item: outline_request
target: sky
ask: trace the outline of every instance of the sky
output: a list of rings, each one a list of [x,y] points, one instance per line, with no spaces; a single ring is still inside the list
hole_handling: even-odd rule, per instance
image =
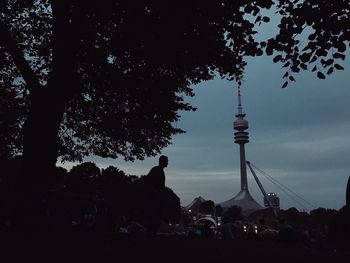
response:
[[[246,146],[246,158],[257,167],[313,205],[313,207],[301,201],[296,202],[268,180],[262,173],[256,172],[266,192],[275,192],[280,198],[281,208],[286,209],[292,207],[308,211],[318,207],[340,209],[345,203],[346,184],[350,173],[350,91],[348,80],[350,64],[346,62],[344,71],[338,71],[325,80],[320,80],[313,73],[305,72],[296,75],[296,81],[284,89],[281,89],[283,72],[281,65],[272,63],[269,56],[249,59],[244,82],[241,89],[243,109],[249,122],[250,141]],[[213,81],[204,82],[193,87],[196,95],[188,99],[198,110],[194,112],[183,112],[181,120],[176,125],[187,133],[174,136],[171,145],[161,152],[169,157],[169,166],[165,169],[167,186],[173,189],[180,198],[182,206],[187,205],[197,196],[219,203],[228,200],[240,191],[239,146],[233,142],[233,123],[237,109],[237,84],[216,77]],[[158,162],[158,155],[141,161],[125,162],[121,159],[103,159],[96,157],[89,157],[84,161],[92,161],[102,168],[113,165],[129,174],[144,175]],[[248,170],[248,185],[250,193],[263,206],[263,195]]]
[[[349,74],[350,65],[348,56],[344,63],[345,71],[337,71],[324,80],[320,80],[313,72],[302,72],[294,76],[297,80],[282,90],[284,68],[282,71],[281,64],[272,64],[272,57],[263,56],[256,58],[248,58],[244,81],[241,89],[243,109],[249,122],[250,141],[246,146],[246,159],[276,180],[290,189],[308,202],[296,202],[268,180],[263,174],[256,172],[266,192],[275,192],[280,198],[281,208],[286,209],[292,207],[305,211],[320,207],[338,209],[345,205],[345,194],[347,181],[350,174],[350,101]],[[229,81],[218,78],[193,86],[196,96],[187,100],[199,110],[195,112],[183,112],[181,120],[175,125],[183,130],[187,133],[174,136],[170,146],[161,152],[169,157],[169,165],[166,169],[166,183],[180,198],[182,206],[188,205],[197,196],[219,203],[228,200],[240,191],[239,146],[233,140],[233,123],[237,109],[237,84]],[[102,169],[112,164],[128,174],[141,175],[147,174],[150,169],[157,164],[159,155],[142,161],[124,162],[121,158],[116,160],[88,157],[84,161],[93,161]],[[248,170],[248,189],[257,202],[263,205],[263,195]],[[258,37],[266,38],[275,32],[271,24],[261,28]],[[66,163],[64,167],[69,168],[74,164]]]

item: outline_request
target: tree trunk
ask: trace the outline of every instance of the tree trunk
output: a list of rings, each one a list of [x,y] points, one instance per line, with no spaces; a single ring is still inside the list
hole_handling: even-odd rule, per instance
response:
[[[55,167],[58,155],[58,133],[63,116],[66,103],[79,91],[79,86],[77,82],[74,58],[78,45],[76,28],[71,23],[69,13],[70,1],[63,0],[61,1],[51,1],[51,5],[53,14],[52,60],[48,84],[44,87],[38,87],[35,92],[31,92],[29,113],[23,129],[24,140],[23,145],[23,159],[21,171],[17,176],[15,185],[16,207],[14,210],[14,222],[17,228],[21,231],[37,232],[39,230],[45,228],[45,215],[47,206],[45,203],[48,190],[55,172]]]
[[[44,226],[46,206],[45,203],[45,198],[53,178],[55,172],[55,168],[58,152],[58,133],[60,124],[63,116],[65,103],[54,98],[50,89],[45,88],[34,96],[30,106],[30,111],[24,126],[23,158],[21,171],[17,177],[16,184],[16,194],[17,200],[16,204],[15,223],[20,230],[36,232]]]
[[[30,173],[35,175],[24,181],[33,187],[41,187],[47,185],[48,182],[46,172],[50,172],[56,163],[58,151],[58,133],[60,124],[63,116],[65,103],[55,98],[50,89],[46,88],[35,97],[34,97],[30,107],[30,111],[24,127],[23,158],[23,166],[26,168],[25,173]]]

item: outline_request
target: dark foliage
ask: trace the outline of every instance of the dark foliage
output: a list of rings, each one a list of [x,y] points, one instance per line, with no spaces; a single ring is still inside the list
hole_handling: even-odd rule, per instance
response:
[[[86,162],[73,167],[65,177],[64,187],[57,189],[50,198],[49,209],[58,220],[77,221],[80,225],[84,220],[84,215],[90,214],[104,222],[98,224],[102,224],[105,231],[113,232],[122,223],[123,217],[128,221],[138,221],[146,226],[151,217],[150,211],[154,212],[152,206],[155,201],[152,192],[147,183],[144,176],[140,177],[128,176],[122,171],[112,166],[107,167],[101,171],[94,163]],[[162,197],[154,196],[162,199],[163,209],[159,210],[162,221],[174,224],[179,222],[181,213],[180,200],[177,196],[171,189],[166,187]]]
[[[308,0],[303,1],[295,0],[284,0],[277,2],[277,13],[282,16],[279,25],[279,33],[274,37],[260,44],[266,47],[266,53],[269,55],[276,54],[272,60],[276,63],[282,63],[287,70],[284,75],[285,81],[283,88],[287,86],[289,82],[295,81],[294,75],[303,70],[311,70],[316,73],[318,78],[324,79],[335,71],[344,69],[341,65],[344,61],[347,48],[349,46],[350,34],[349,14],[350,6],[350,1],[330,1]]]
[[[300,212],[294,207],[293,207],[286,210],[281,210],[279,215],[282,219],[290,224],[294,227],[299,228],[302,226],[306,226],[304,225],[307,224],[308,220],[308,214],[305,212]]]
[[[67,190],[72,192],[79,193],[85,193],[96,194],[96,189],[95,191],[97,179],[101,174],[100,169],[94,163],[90,162],[86,162],[79,165],[73,167],[69,172],[67,176],[67,180],[66,185]]]
[[[350,251],[350,211],[345,205],[343,208],[339,210],[339,212],[332,217],[330,222],[329,227],[328,241],[330,246],[334,249],[341,251],[341,252]]]
[[[346,48],[349,42],[349,1],[286,0],[275,2],[271,0],[247,1],[215,1],[205,4],[199,1],[188,1],[164,4],[141,1],[131,4],[126,1],[102,1],[97,4],[84,1],[66,1],[55,2],[47,0],[33,1],[5,1],[0,4],[0,28],[2,35],[0,43],[0,75],[2,107],[0,140],[4,154],[12,156],[22,152],[22,138],[24,133],[29,142],[24,144],[30,153],[35,150],[33,144],[36,139],[51,140],[47,145],[52,148],[52,160],[59,154],[66,160],[79,160],[89,154],[111,157],[123,156],[127,159],[141,158],[159,153],[160,149],[169,144],[172,135],[183,132],[173,125],[179,118],[178,111],[193,109],[182,98],[186,95],[192,96],[191,84],[210,79],[218,72],[222,77],[232,78],[241,84],[245,63],[242,57],[261,55],[264,49],[268,55],[276,54],[272,61],[280,63],[289,70],[283,76],[286,80],[284,87],[291,81],[295,81],[294,73],[313,68],[319,78],[324,78],[335,70],[342,70],[341,61],[345,59]],[[254,40],[254,26],[271,21],[260,12],[274,4],[281,19],[279,25],[280,31],[275,37],[259,43]],[[306,34],[310,35],[306,42],[299,39]],[[59,142],[56,147],[53,142],[58,135]],[[249,19],[247,14],[253,15],[254,19]]]
[[[193,110],[183,99],[184,95],[192,96],[191,84],[210,79],[218,72],[223,77],[227,77],[240,81],[242,77],[245,64],[243,55],[255,55],[259,53],[258,43],[254,41],[254,24],[245,18],[245,12],[258,16],[261,9],[271,7],[272,1],[233,2],[229,1],[217,1],[208,3],[183,1],[165,4],[141,1],[131,4],[127,1],[103,1],[98,3],[88,3],[84,1],[54,1],[42,0],[23,3],[20,1],[2,1],[0,8],[0,21],[2,37],[0,45],[2,69],[1,74],[1,84],[21,98],[22,103],[29,108],[29,117],[26,111],[21,114],[21,120],[27,119],[28,133],[24,132],[28,140],[35,140],[40,135],[30,133],[31,128],[39,134],[41,127],[35,118],[41,118],[41,122],[51,120],[52,133],[58,132],[59,139],[58,152],[64,159],[79,160],[86,155],[91,154],[114,158],[120,155],[128,159],[140,158],[158,153],[161,148],[169,144],[171,135],[183,132],[172,125],[179,119],[178,110]],[[45,116],[38,111],[46,109]]]
[[[208,200],[203,202],[199,205],[199,213],[204,214],[210,214],[214,215],[215,213],[215,204],[212,200]]]
[[[318,209],[311,210],[309,214],[310,214],[310,222],[319,224],[320,225],[329,225],[333,217],[334,217],[337,215],[338,211],[334,209],[316,208]]]

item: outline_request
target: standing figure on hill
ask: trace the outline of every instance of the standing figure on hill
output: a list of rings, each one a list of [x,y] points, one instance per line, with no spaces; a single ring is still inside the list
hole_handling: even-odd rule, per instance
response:
[[[148,223],[147,230],[150,235],[156,235],[157,232],[160,226],[162,217],[164,200],[165,178],[164,168],[168,166],[168,157],[163,155],[159,159],[159,165],[152,168],[147,175],[147,180],[149,188],[149,204],[150,204],[148,212]]]

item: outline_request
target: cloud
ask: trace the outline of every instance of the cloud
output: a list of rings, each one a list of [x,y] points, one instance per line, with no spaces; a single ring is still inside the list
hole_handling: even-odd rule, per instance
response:
[[[264,171],[315,205],[330,208],[339,208],[345,204],[345,190],[347,179],[350,173],[350,92],[348,80],[350,64],[347,60],[344,72],[336,72],[325,80],[318,80],[315,74],[306,72],[295,75],[297,81],[284,90],[280,88],[283,83],[282,78],[284,71],[279,64],[273,64],[270,57],[249,58],[242,90],[243,108],[250,125],[250,141],[246,146],[247,159]],[[238,145],[233,143],[233,123],[237,110],[236,83],[216,78],[194,87],[196,96],[187,100],[199,109],[195,112],[183,112],[181,120],[176,123],[177,127],[184,129],[187,133],[174,136],[172,145],[164,149],[161,153],[169,156],[169,166],[166,170],[167,183],[179,196],[183,205],[190,203],[194,198],[200,195],[218,203],[233,197],[240,190],[239,169],[239,154]],[[120,159],[114,160],[91,157],[86,159],[94,161],[101,167],[116,166],[129,174],[141,175],[147,173],[158,161],[157,157],[147,158],[143,161],[125,162]],[[275,192],[281,197],[281,207],[286,208],[293,206],[303,210],[303,207],[291,200],[275,185],[266,179],[262,174],[257,174],[267,192]],[[262,204],[262,193],[248,172],[249,190],[258,202]]]

